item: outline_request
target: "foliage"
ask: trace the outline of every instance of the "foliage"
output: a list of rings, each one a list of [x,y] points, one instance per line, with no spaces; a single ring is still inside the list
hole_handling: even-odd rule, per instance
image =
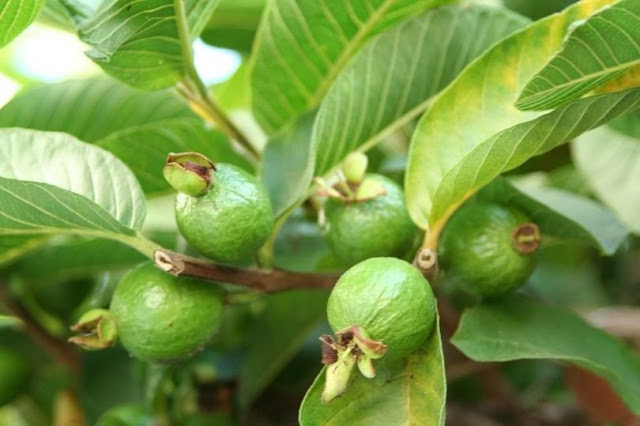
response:
[[[599,376],[623,401],[616,415],[640,415],[640,358],[621,338],[638,339],[592,313],[571,311],[576,307],[607,307],[614,317],[629,315],[637,324],[640,190],[640,3],[636,0],[533,1],[427,0],[112,0],[7,0],[0,5],[0,49],[36,21],[71,33],[84,43],[98,74],[49,84],[19,77],[24,88],[0,108],[0,349],[22,354],[33,370],[0,409],[0,424],[31,425],[153,421],[160,425],[229,424],[442,425],[473,392],[472,411],[483,421],[496,414],[480,402],[493,399],[519,414],[542,415],[541,401],[569,412],[571,391],[583,402],[581,391],[558,383],[520,386],[538,371],[524,359],[556,360],[555,372],[572,363]],[[376,239],[388,245],[388,222],[375,223],[369,236],[349,224],[338,243],[332,240],[329,196],[343,200],[339,208],[355,216],[361,210],[382,221],[388,211],[387,190],[358,199],[359,183],[344,178],[342,164],[352,152],[368,152],[368,171],[392,180],[408,210],[406,246],[392,252],[405,256],[429,279],[439,303],[435,329],[418,349],[402,359],[385,359],[370,336],[350,335],[351,349],[329,335],[326,311],[329,291],[346,268],[344,252]],[[194,286],[213,286],[225,301],[219,329],[200,351],[179,363],[152,364],[127,356],[121,346],[88,353],[67,344],[71,327],[92,338],[100,333],[102,316],[88,325],[78,319],[88,311],[105,313],[120,277],[137,264],[150,258],[165,273],[195,277]],[[537,266],[519,294],[488,298],[467,292],[452,269],[437,261],[441,233],[454,213],[466,203],[503,205],[521,211],[536,227]],[[162,173],[168,153],[199,153],[213,160],[206,175],[198,163],[179,163],[186,173],[196,173],[205,189],[193,192],[193,200],[226,188],[224,206],[212,197],[203,216],[182,235],[174,219],[174,193]],[[193,43],[197,40],[238,51],[243,61],[234,75],[210,88],[203,82],[201,65],[194,60]],[[355,349],[349,358],[364,374],[353,374],[343,395],[327,403],[322,401],[327,369],[335,366],[338,352]],[[210,260],[197,250],[214,241],[228,249],[258,227],[252,215],[262,216],[264,232],[250,244],[259,251]],[[416,294],[396,296],[388,282],[376,282],[379,294],[366,315],[392,317],[385,299],[403,303]],[[586,404],[581,423],[621,420],[604,414],[598,397]],[[215,179],[228,165],[251,182],[252,192],[237,191],[238,179]],[[151,318],[167,305],[160,290],[144,297]],[[8,55],[0,55],[0,68],[21,77]],[[227,223],[219,224],[211,212],[228,207]],[[260,209],[274,212],[274,219],[255,208],[256,193],[264,194]],[[171,323],[157,332],[172,343]],[[514,392],[506,396],[489,388],[510,389]],[[476,257],[472,269],[488,267]],[[474,391],[474,380],[489,392]],[[375,371],[363,364],[375,358]]]

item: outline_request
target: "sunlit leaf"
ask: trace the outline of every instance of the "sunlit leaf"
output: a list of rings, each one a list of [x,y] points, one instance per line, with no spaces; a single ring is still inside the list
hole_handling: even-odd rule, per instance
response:
[[[635,66],[640,65],[640,3],[636,0],[621,0],[577,25],[569,35],[561,51],[538,73],[530,81],[523,90],[517,102],[518,108],[540,110],[549,109],[578,98],[592,89],[605,83]]]
[[[18,35],[34,21],[44,4],[45,0],[4,0],[0,5],[0,47],[3,47]]]

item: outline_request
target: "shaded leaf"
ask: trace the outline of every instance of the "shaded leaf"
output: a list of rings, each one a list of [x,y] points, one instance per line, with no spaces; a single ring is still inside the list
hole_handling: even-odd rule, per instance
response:
[[[124,130],[110,134],[96,143],[96,145],[112,153],[123,161],[133,172],[140,183],[143,190],[148,196],[155,196],[174,191],[163,177],[162,171],[168,153],[192,151],[198,152],[206,156],[215,162],[230,163],[251,171],[251,166],[246,159],[234,150],[226,136],[215,130],[209,128],[198,118],[180,119],[130,127]]]
[[[640,106],[640,89],[596,96],[580,100],[546,114],[521,111],[514,107],[515,100],[522,87],[540,68],[558,48],[571,23],[587,17],[597,9],[607,4],[611,0],[586,0],[560,13],[534,23],[497,44],[463,71],[453,84],[443,91],[420,121],[412,139],[405,182],[408,207],[413,220],[424,229],[444,218],[465,198],[503,172],[514,168],[533,156],[543,153],[583,132]]]
[[[254,323],[249,335],[247,353],[240,375],[240,386],[238,392],[238,405],[245,410],[259,394],[277,375],[304,342],[311,331],[321,323],[325,316],[327,293],[316,291],[291,291],[267,296],[265,309]]]
[[[262,180],[268,192],[276,216],[280,216],[299,200],[308,189],[313,176],[313,162],[309,161],[312,157],[311,132],[316,114],[313,112],[302,115],[295,124],[283,130],[269,140],[263,155]]]
[[[114,132],[134,126],[154,123],[160,125],[167,120],[179,118],[197,118],[172,91],[145,92],[136,90],[110,79],[100,78],[70,80],[59,83],[29,88],[21,92],[0,110],[0,127],[19,127],[69,133],[86,142],[95,142]]]
[[[638,182],[640,182],[640,139],[629,136],[605,126],[584,134],[575,140],[572,144],[573,157],[576,165],[600,199],[614,210],[620,219],[635,233],[640,233],[640,194],[638,190]],[[640,114],[631,114],[631,118],[639,118]]]
[[[34,21],[44,4],[45,0],[4,0],[0,6],[0,47],[3,47],[11,41]]]
[[[366,379],[355,370],[352,382],[343,395],[326,404],[322,403],[321,396],[324,384],[325,370],[322,370],[307,393],[300,409],[299,419],[301,426],[350,425],[384,426],[391,425],[405,426],[412,425],[443,425],[445,418],[446,383],[443,356],[439,330],[437,325],[434,331],[422,347],[408,358],[393,362],[383,362],[384,358],[376,362],[377,373],[375,379]]]
[[[636,0],[621,0],[584,21],[579,23],[569,35],[562,48],[541,71],[534,76],[524,88],[516,104],[521,109],[543,110],[553,108],[575,99],[616,77],[632,67],[640,64],[640,3]]]
[[[206,26],[201,35],[204,42],[220,47],[228,48],[244,52],[250,52],[259,24],[261,16],[266,4],[266,0],[221,0],[220,4]]]
[[[451,340],[454,345],[473,360],[485,362],[506,361],[521,359],[555,359],[570,362],[585,368],[601,376],[609,382],[635,414],[640,414],[640,361],[633,351],[621,342],[605,332],[590,325],[571,311],[562,308],[540,305],[521,297],[514,296],[498,302],[468,309],[464,312],[458,330]]]
[[[151,90],[170,87],[181,79],[187,67],[181,46],[174,2],[170,0],[118,0],[102,3],[99,9],[89,18],[78,23],[79,37],[93,48],[86,54],[110,75],[130,85],[144,89]],[[195,39],[203,29],[217,4],[217,0],[186,0],[184,5],[187,17],[190,40]]]
[[[504,6],[518,13],[528,17],[534,20],[537,20],[553,13],[560,11],[576,1],[577,0],[502,0]]]
[[[322,0],[310,2],[300,2],[293,0],[275,0],[268,3],[256,40],[252,75],[253,111],[259,123],[268,134],[272,134],[292,122],[301,114],[316,107],[347,62],[364,44],[370,37],[411,16],[442,3],[448,0],[374,0],[367,2],[354,2],[347,0]]]
[[[477,197],[515,207],[526,213],[532,221],[538,225],[542,234],[560,238],[578,240],[597,248],[603,253],[609,255],[613,254],[625,238],[627,234],[626,227],[620,223],[610,210],[588,198],[557,189],[547,187],[518,184],[514,184],[503,178],[499,178],[481,190]]]

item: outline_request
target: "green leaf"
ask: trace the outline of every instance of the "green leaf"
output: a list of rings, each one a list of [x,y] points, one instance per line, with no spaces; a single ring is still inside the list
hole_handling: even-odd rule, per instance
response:
[[[465,198],[503,172],[515,168],[533,156],[540,154],[590,129],[640,106],[640,89],[582,99],[546,114],[520,111],[513,106],[525,82],[530,79],[558,48],[571,23],[584,18],[612,0],[586,0],[560,13],[534,23],[497,44],[463,71],[457,79],[441,93],[419,123],[412,139],[405,182],[408,207],[413,220],[424,229],[443,219]]]
[[[83,239],[66,241],[48,245],[21,258],[12,266],[12,270],[28,281],[35,282],[49,281],[53,278],[58,281],[72,280],[89,276],[109,270],[124,269],[146,260],[144,256],[132,248],[114,241],[98,239]]]
[[[259,123],[269,135],[294,121],[301,114],[316,107],[347,62],[364,44],[370,37],[409,17],[443,3],[448,0],[373,0],[369,2],[354,2],[346,0],[324,0],[304,2],[293,0],[275,0],[268,3],[256,40],[252,75],[253,111]]]
[[[311,132],[316,115],[313,111],[305,114],[293,125],[281,131],[269,140],[263,155],[262,180],[268,192],[276,216],[280,216],[299,200],[308,189],[313,176],[313,162],[309,160],[312,158]]]
[[[98,216],[107,215],[109,227],[113,221],[118,225],[115,229],[133,232],[130,228],[139,229],[142,225],[146,212],[146,205],[140,186],[133,175],[122,162],[111,154],[99,148],[81,142],[68,134],[44,132],[22,129],[0,129],[0,156],[4,161],[0,163],[0,177],[41,182],[71,191],[89,203],[89,208],[100,211]],[[58,228],[39,231],[36,227],[24,225],[28,231],[17,228],[11,232],[0,230],[0,234],[4,235],[0,244],[0,263],[9,261],[40,245],[47,240],[43,237],[53,235]],[[37,214],[38,203],[30,209],[11,211],[8,202],[15,197],[10,194],[5,194],[9,199],[0,198],[0,206],[9,216],[36,223],[47,218],[44,211]],[[79,223],[76,212],[60,208],[59,215],[68,214]],[[33,212],[34,216],[29,220],[28,212]],[[78,233],[66,229],[65,233]],[[73,203],[82,204],[79,200]]]
[[[198,118],[182,118],[164,122],[130,127],[124,130],[110,134],[96,143],[96,145],[112,153],[124,162],[132,170],[147,196],[155,196],[174,191],[163,177],[162,171],[168,153],[192,151],[198,152],[206,156],[215,162],[230,163],[251,171],[251,164],[233,149],[228,139],[221,133],[209,128]]]
[[[607,333],[588,324],[574,313],[563,308],[539,305],[521,297],[515,296],[498,302],[469,309],[464,312],[458,330],[451,340],[456,347],[473,360],[484,362],[499,362],[520,359],[555,359],[569,362],[585,368],[601,376],[609,382],[635,414],[640,414],[640,361],[630,348]]]
[[[577,0],[502,0],[504,6],[520,14],[528,17],[534,20],[537,20],[553,13],[560,11],[576,1]]]
[[[92,201],[76,193],[49,184],[9,179],[0,177],[0,235],[36,236],[61,234],[93,236],[103,238],[117,239],[121,236],[133,237],[136,232],[113,218],[108,212]]]
[[[0,110],[0,127],[19,127],[69,133],[86,142],[95,142],[114,132],[134,126],[153,124],[160,126],[167,120],[182,118],[197,118],[172,91],[144,92],[131,88],[111,79],[99,78],[73,80],[30,88],[21,92]]]
[[[640,234],[640,195],[637,184],[640,180],[640,139],[629,136],[607,127],[601,127],[585,134],[576,139],[572,144],[572,152],[576,166],[600,199],[606,204],[611,207],[621,220],[635,233]]]
[[[32,23],[40,11],[44,4],[44,0],[4,0],[0,8],[0,47],[5,46]]]
[[[273,137],[265,151],[264,181],[272,194],[276,211],[283,211],[303,197],[314,174],[321,175],[338,163],[351,151],[368,149],[390,132],[421,114],[428,106],[433,96],[450,82],[464,67],[493,43],[526,23],[525,19],[502,9],[468,6],[448,6],[435,9],[405,22],[374,38],[355,56],[340,75],[322,103],[313,130],[313,136],[308,135],[308,128],[312,123],[311,113],[301,118],[295,125]],[[443,39],[445,43],[432,43],[433,39]],[[286,170],[281,169],[278,164],[287,164]]]
[[[93,48],[86,55],[103,68],[106,73],[128,84],[142,89],[151,90],[167,88],[181,80],[187,67],[181,45],[174,0],[118,0],[103,3],[94,15],[78,23],[79,37]],[[200,34],[214,10],[218,0],[185,0],[185,6],[189,36],[193,40]]]
[[[636,0],[622,0],[578,24],[569,35],[562,48],[541,71],[534,76],[524,88],[516,104],[521,109],[545,110],[556,107],[579,97],[614,78],[640,63],[640,3]]]
[[[538,225],[542,234],[559,238],[577,240],[581,241],[599,249],[603,254],[612,255],[626,237],[627,233],[626,227],[615,217],[611,211],[588,198],[573,194],[569,192],[547,187],[511,183],[506,179],[498,178],[479,192],[478,197],[484,199],[515,207],[526,213],[532,221]]]
[[[249,335],[246,359],[243,365],[239,379],[240,385],[237,396],[239,406],[243,409],[248,408],[252,401],[276,376],[293,356],[308,336],[310,332],[318,326],[325,317],[326,301],[328,294],[316,291],[292,291],[267,296],[265,309],[256,320]]]
[[[220,4],[204,29],[201,36],[204,42],[220,47],[228,48],[244,52],[250,52],[259,24],[261,16],[266,4],[266,0],[221,0]]]
[[[67,134],[20,129],[0,129],[0,158],[4,159],[0,164],[0,176],[27,181],[42,182],[68,190],[88,198],[100,206],[124,226],[136,229],[141,228],[146,212],[146,204],[138,183],[133,175],[123,163],[111,154],[99,148],[82,142]]]
[[[368,149],[385,135],[423,113],[431,102],[431,98],[444,88],[469,63],[497,41],[527,24],[529,20],[504,9],[469,5],[442,7],[402,23],[392,30],[370,41],[340,75],[322,103],[313,132],[313,146],[317,146],[316,175],[324,174],[340,162],[352,151]],[[436,44],[432,40],[443,40]]]
[[[377,373],[375,379],[366,379],[355,370],[353,381],[343,395],[326,404],[322,403],[321,398],[325,376],[325,368],[321,371],[304,398],[300,411],[299,420],[302,426],[356,425],[379,426],[395,425],[399,426],[420,425],[444,425],[445,416],[446,382],[441,340],[438,325],[425,343],[423,347],[405,359],[386,364],[382,358],[376,365]]]

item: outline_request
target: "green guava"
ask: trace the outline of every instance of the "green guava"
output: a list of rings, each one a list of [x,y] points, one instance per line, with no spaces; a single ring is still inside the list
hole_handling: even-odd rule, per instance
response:
[[[270,234],[273,226],[273,211],[265,190],[254,176],[236,166],[225,164],[216,164],[209,190],[201,196],[194,196],[183,193],[177,195],[175,211],[177,223],[181,233],[189,243],[204,255],[214,260],[222,262],[234,262],[251,256],[260,248]]]
[[[470,202],[455,213],[444,228],[439,247],[439,260],[442,267],[456,277],[471,290],[486,296],[495,296],[509,292],[523,285],[531,274],[536,264],[534,252],[539,240],[538,229],[524,213],[514,208],[486,202]]]
[[[403,257],[413,249],[419,230],[413,223],[406,208],[403,191],[395,182],[383,176],[369,173],[365,178],[374,180],[384,187],[386,194],[362,201],[347,201],[339,199],[329,198],[325,206],[325,213],[327,222],[326,239],[333,253],[346,264],[352,265],[369,258],[386,256]]]
[[[388,347],[385,359],[400,359],[417,350],[433,330],[436,316],[436,304],[432,290],[428,282],[420,272],[410,264],[397,258],[370,258],[352,267],[341,276],[331,293],[328,301],[327,312],[329,323],[335,333],[353,326],[359,326],[372,340],[384,343]]]
[[[154,263],[146,262],[129,272],[118,285],[111,301],[110,310],[116,322],[119,338],[123,346],[134,356],[145,361],[154,361],[167,362],[186,358],[198,351],[211,337],[219,325],[222,314],[222,295],[215,286],[193,279],[173,276],[155,267]]]
[[[0,407],[11,402],[22,393],[27,387],[30,374],[29,366],[23,356],[12,350],[7,348],[0,348]]]

